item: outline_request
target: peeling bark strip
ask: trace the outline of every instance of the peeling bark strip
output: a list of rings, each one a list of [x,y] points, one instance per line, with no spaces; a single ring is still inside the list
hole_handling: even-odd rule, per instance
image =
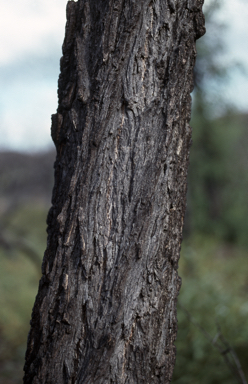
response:
[[[55,182],[51,209],[48,216],[48,243],[42,267],[42,277],[32,316],[25,366],[24,384],[129,383],[170,383],[175,361],[175,342],[177,328],[176,303],[180,282],[177,271],[185,206],[187,169],[191,139],[190,116],[193,69],[195,58],[195,42],[205,31],[201,0],[78,0],[67,4],[67,21],[59,81],[59,104],[57,112],[52,118],[52,137],[56,145]]]

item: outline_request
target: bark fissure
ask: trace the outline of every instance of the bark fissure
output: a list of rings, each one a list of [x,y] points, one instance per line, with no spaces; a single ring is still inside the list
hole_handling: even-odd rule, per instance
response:
[[[58,91],[59,103],[57,112],[52,118],[52,135],[57,151],[52,207],[48,216],[48,241],[42,268],[42,277],[32,316],[26,359],[24,383],[44,383],[170,383],[175,360],[176,316],[176,301],[180,286],[177,270],[180,249],[186,194],[186,181],[191,133],[189,125],[196,39],[205,32],[201,0],[90,0],[81,0],[77,2],[69,1],[67,8],[67,21]]]

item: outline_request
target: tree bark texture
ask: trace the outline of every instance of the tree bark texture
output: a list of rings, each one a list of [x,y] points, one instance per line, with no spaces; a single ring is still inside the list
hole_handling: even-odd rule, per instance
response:
[[[195,42],[205,31],[201,0],[78,0],[67,4],[67,21],[58,91],[59,101],[57,113],[52,116],[52,135],[57,151],[55,166],[55,183],[51,208],[48,217],[48,242],[42,266],[42,276],[33,312],[26,356],[24,384],[138,383],[170,383],[175,361],[175,342],[177,328],[176,303],[181,281],[177,272],[186,200],[186,180],[192,131],[189,125],[193,84],[193,68],[195,60]]]

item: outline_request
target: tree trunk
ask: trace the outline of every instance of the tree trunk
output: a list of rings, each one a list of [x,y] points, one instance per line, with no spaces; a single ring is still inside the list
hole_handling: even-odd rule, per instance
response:
[[[42,268],[42,277],[33,311],[26,358],[24,384],[114,383],[170,383],[175,361],[175,342],[177,327],[176,302],[181,282],[177,272],[186,199],[186,180],[191,139],[190,117],[193,70],[195,58],[195,40],[204,33],[204,18],[202,14],[202,0],[78,0],[67,4],[67,21],[59,81],[59,106],[56,114],[52,116],[52,135],[57,151],[55,166],[55,183],[51,208],[48,217],[48,242]]]

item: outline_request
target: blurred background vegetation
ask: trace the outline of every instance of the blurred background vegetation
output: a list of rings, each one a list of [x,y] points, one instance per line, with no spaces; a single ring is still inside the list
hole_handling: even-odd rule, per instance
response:
[[[195,89],[193,95],[193,107],[191,125],[193,129],[193,144],[191,149],[188,182],[188,193],[187,208],[179,271],[182,281],[182,286],[179,296],[178,318],[177,359],[172,384],[213,384],[222,383],[229,384],[239,382],[232,373],[224,358],[227,354],[222,355],[205,336],[203,330],[211,335],[212,340],[218,341],[218,323],[221,327],[221,333],[233,348],[237,355],[248,380],[248,266],[247,260],[248,250],[248,136],[248,114],[237,110],[225,98],[225,84],[228,80],[230,71],[241,70],[239,63],[223,60],[224,46],[221,37],[225,26],[220,24],[217,17],[221,1],[212,1],[205,12],[207,33],[197,44],[198,55],[195,68]],[[200,329],[196,324],[200,325],[204,329]],[[223,344],[222,351],[226,349]]]
[[[220,37],[222,27],[215,16],[219,6],[217,1],[211,1],[206,11],[208,34],[198,41],[198,58],[195,70],[195,89],[193,97],[193,111],[191,124],[193,128],[193,145],[191,150],[188,192],[188,204],[179,271],[183,284],[179,295],[177,353],[177,360],[173,380],[173,384],[199,384],[236,383],[222,356],[207,339],[193,321],[197,322],[203,328],[214,338],[218,332],[216,321],[221,325],[221,332],[234,349],[248,379],[248,265],[247,261],[248,245],[248,203],[247,199],[248,181],[248,133],[247,129],[248,115],[235,109],[225,101],[223,86],[228,79],[228,73],[237,63],[220,61],[224,47]],[[46,245],[46,216],[50,205],[53,182],[53,164],[55,157],[55,151],[51,150],[45,153],[31,154],[0,152],[0,172],[1,176],[0,193],[0,384],[20,384],[22,380],[22,371],[31,311],[38,286],[42,258]]]

